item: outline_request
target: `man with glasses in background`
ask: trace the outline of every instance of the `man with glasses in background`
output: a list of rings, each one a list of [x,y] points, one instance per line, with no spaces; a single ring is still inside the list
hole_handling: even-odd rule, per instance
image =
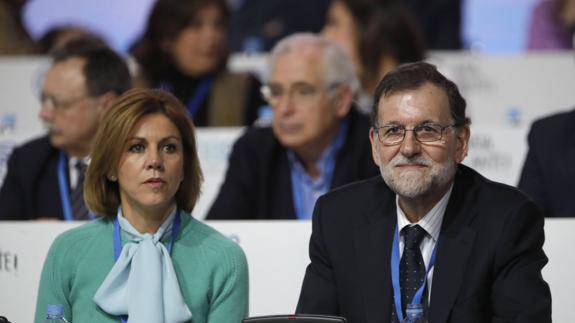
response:
[[[383,322],[402,322],[407,313],[420,314],[432,323],[455,322],[551,322],[551,298],[549,289],[540,272],[548,260],[542,249],[544,239],[543,218],[538,208],[516,188],[490,181],[461,163],[467,154],[470,135],[469,120],[465,115],[466,103],[455,84],[446,78],[431,64],[420,62],[401,66],[385,75],[376,90],[370,137],[374,161],[380,168],[380,176],[347,186],[324,195],[316,202],[310,246],[311,263],[307,268],[296,313],[334,315],[345,316],[350,323]]]
[[[93,217],[86,208],[83,201],[83,182],[84,172],[88,162],[92,139],[105,112],[112,104],[116,97],[131,87],[131,77],[127,66],[123,59],[99,41],[88,39],[79,39],[71,41],[52,54],[52,63],[45,77],[41,95],[41,107],[39,116],[46,126],[48,134],[14,149],[8,162],[7,174],[0,192],[0,220],[25,220],[49,218],[69,220],[86,220]]]
[[[295,34],[279,42],[272,50],[269,67],[270,74],[269,82],[261,89],[273,112],[272,127],[249,129],[234,145],[224,183],[208,215],[207,219],[310,219],[315,202],[319,196],[336,187],[377,174],[377,169],[371,160],[369,143],[367,136],[369,129],[369,120],[354,109],[353,99],[359,84],[350,61],[340,47],[319,36],[311,34]]]

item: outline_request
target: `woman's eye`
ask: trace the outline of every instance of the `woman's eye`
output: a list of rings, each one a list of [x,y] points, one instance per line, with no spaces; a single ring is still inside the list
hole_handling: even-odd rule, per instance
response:
[[[128,151],[136,153],[141,152],[144,150],[144,146],[141,144],[134,144],[130,146],[129,147]]]
[[[174,144],[166,144],[163,148],[165,152],[172,153],[177,151],[177,146]]]

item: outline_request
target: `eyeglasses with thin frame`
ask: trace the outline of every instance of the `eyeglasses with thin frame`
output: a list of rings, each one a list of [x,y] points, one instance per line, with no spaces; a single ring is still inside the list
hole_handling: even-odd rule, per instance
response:
[[[87,96],[82,96],[74,98],[63,100],[59,100],[52,96],[42,94],[40,97],[41,104],[45,105],[55,111],[63,111],[68,109],[72,107],[73,105],[91,97],[86,95]]]
[[[456,123],[444,126],[433,123],[423,123],[411,129],[407,129],[403,126],[394,124],[381,126],[374,126],[373,128],[380,142],[385,145],[396,145],[402,143],[405,137],[407,131],[413,131],[416,140],[422,143],[436,142],[441,140],[446,129],[461,126]]]
[[[333,83],[323,87],[319,87],[310,83],[304,82],[297,82],[290,87],[287,91],[280,85],[273,83],[263,85],[260,90],[261,93],[264,98],[272,107],[279,104],[284,96],[287,95],[290,97],[294,104],[305,104],[314,100],[323,88],[329,92],[332,91],[338,87],[341,83]]]

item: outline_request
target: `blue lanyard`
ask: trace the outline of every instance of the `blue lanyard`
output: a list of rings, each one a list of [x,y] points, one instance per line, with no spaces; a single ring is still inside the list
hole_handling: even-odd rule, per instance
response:
[[[63,151],[61,151],[59,156],[57,172],[58,177],[59,191],[64,218],[65,221],[72,221],[73,217],[69,195],[69,191],[67,182],[66,177],[66,157]],[[91,212],[89,212],[89,218],[94,220],[95,215]]]
[[[213,77],[210,77],[203,80],[197,87],[194,93],[186,103],[186,105],[188,112],[191,117],[194,117],[210,91],[213,83]],[[160,88],[169,92],[173,93],[173,88],[171,84],[165,81],[160,84]]]
[[[403,321],[403,316],[401,300],[401,293],[399,273],[399,265],[400,261],[399,252],[399,236],[398,227],[396,224],[392,249],[391,264],[391,268],[392,282],[394,294],[394,300],[397,317],[400,323]],[[411,304],[420,304],[424,289],[427,283],[427,277],[430,271],[434,266],[436,257],[436,253],[438,242],[437,240],[433,249],[428,268],[427,269],[422,284],[413,297]]]
[[[114,221],[114,234],[113,232],[114,238],[113,242],[114,248],[114,258],[116,262],[121,254],[122,249],[121,236],[119,222],[117,216]],[[171,254],[173,244],[178,234],[181,223],[180,213],[178,208],[172,225],[171,240],[167,247],[168,252]],[[121,322],[126,323],[128,317],[126,315],[121,317]]]

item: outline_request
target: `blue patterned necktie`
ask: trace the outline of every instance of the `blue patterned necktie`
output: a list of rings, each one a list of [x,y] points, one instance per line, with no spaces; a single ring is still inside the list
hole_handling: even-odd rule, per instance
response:
[[[420,244],[426,233],[426,231],[418,225],[407,226],[402,229],[402,233],[404,238],[404,247],[399,269],[400,271],[400,284],[401,292],[402,310],[405,317],[405,311],[407,304],[411,303],[414,295],[421,286],[424,280],[426,273],[425,264],[420,249]],[[422,302],[425,297],[425,295],[423,295]]]

